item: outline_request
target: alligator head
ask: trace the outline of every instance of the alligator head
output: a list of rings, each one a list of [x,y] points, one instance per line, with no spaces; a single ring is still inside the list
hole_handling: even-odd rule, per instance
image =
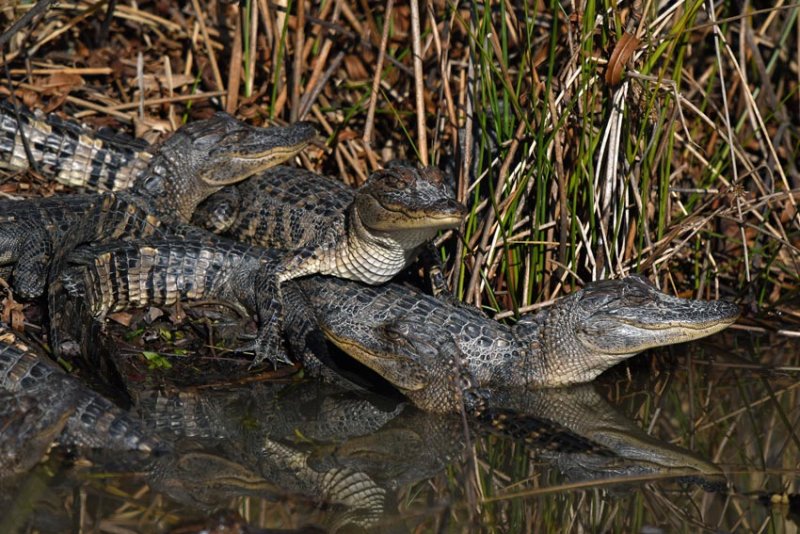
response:
[[[707,301],[684,299],[668,295],[656,289],[643,276],[633,275],[623,279],[594,282],[582,289],[558,301],[551,307],[536,315],[522,318],[514,328],[515,335],[524,343],[536,347],[541,354],[542,371],[532,382],[540,385],[557,386],[588,382],[617,363],[650,348],[685,342],[704,337],[726,328],[738,318],[740,311],[736,305],[725,301]]]
[[[310,123],[301,122],[285,127],[258,128],[242,122],[225,113],[220,112],[208,119],[190,123],[180,128],[164,142],[151,162],[147,172],[139,179],[134,187],[141,191],[146,191],[154,198],[177,210],[181,219],[188,222],[197,204],[224,186],[237,183],[257,173],[282,163],[299,153],[315,135],[316,131]]]
[[[408,249],[418,246],[434,237],[439,230],[458,227],[467,213],[466,208],[454,199],[452,193],[445,183],[442,173],[434,167],[417,168],[410,165],[406,166],[396,165],[372,174],[366,184],[357,190],[354,205],[358,221],[370,233],[389,238],[402,243],[404,248]]]

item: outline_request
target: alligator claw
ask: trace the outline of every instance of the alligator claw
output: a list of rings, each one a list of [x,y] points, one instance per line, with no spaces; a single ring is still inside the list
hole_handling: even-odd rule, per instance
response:
[[[280,330],[275,330],[274,325],[268,323],[269,327],[259,328],[257,335],[247,343],[239,347],[234,351],[238,354],[253,353],[253,361],[250,367],[251,369],[259,365],[265,361],[269,361],[276,369],[280,364],[293,365],[294,363],[289,357],[282,339]]]
[[[273,366],[277,368],[279,364],[294,365],[289,357],[282,340],[274,336],[270,336],[264,341],[257,339],[255,342],[255,357],[253,362],[251,368],[256,366],[266,360],[270,361]]]

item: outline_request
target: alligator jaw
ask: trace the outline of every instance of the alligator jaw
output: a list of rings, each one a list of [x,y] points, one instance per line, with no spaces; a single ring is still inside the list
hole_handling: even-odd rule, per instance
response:
[[[611,309],[603,309],[584,319],[578,329],[578,336],[587,349],[608,355],[632,355],[650,348],[695,340],[719,332],[736,321],[740,314],[739,308],[734,304],[722,301],[702,301],[681,299],[663,294],[653,289],[653,296],[651,302],[625,305]]]
[[[213,164],[200,173],[203,181],[210,186],[224,186],[234,184],[249,176],[268,169],[286,161],[301,152],[316,134],[315,128],[310,123],[303,122],[284,127],[256,128],[239,122],[240,129],[226,135],[214,148],[210,153]]]
[[[467,208],[452,198],[429,206],[424,206],[417,209],[411,209],[405,206],[389,206],[382,204],[376,200],[372,199],[385,213],[384,219],[375,224],[371,229],[388,232],[400,230],[409,230],[421,228],[441,230],[458,227],[468,213]]]

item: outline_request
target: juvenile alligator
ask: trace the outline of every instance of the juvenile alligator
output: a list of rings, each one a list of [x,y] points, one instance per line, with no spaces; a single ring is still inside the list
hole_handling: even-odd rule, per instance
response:
[[[67,374],[57,365],[24,342],[6,325],[0,322],[0,420],[2,435],[0,454],[0,474],[8,474],[26,469],[38,461],[52,441],[68,446],[149,452],[164,449],[165,445],[147,432],[124,411],[102,396],[90,389],[79,380]]]
[[[152,235],[164,236],[173,233],[198,234],[197,230],[187,224],[197,204],[209,195],[225,186],[238,182],[253,174],[282,162],[298,153],[314,135],[313,127],[303,122],[286,128],[257,128],[241,123],[225,113],[219,113],[210,119],[191,123],[181,128],[165,142],[151,160],[145,173],[138,176],[133,189],[116,193],[89,194],[18,201],[0,200],[0,276],[12,270],[14,289],[23,297],[36,297],[43,292],[47,279],[47,272],[57,250],[67,251],[80,243]]]
[[[511,328],[466,307],[451,305],[406,287],[394,285],[368,286],[342,279],[314,276],[288,284],[287,304],[303,313],[289,313],[296,353],[307,353],[302,342],[313,337],[316,328],[342,350],[392,383],[416,405],[430,411],[460,410],[465,393],[470,399],[474,388],[516,386],[550,387],[588,382],[615,364],[649,348],[693,340],[721,331],[739,316],[739,308],[728,302],[679,299],[659,292],[640,276],[592,283],[533,316],[525,316]],[[182,298],[195,299],[216,298],[230,300],[246,309],[257,300],[248,281],[270,255],[266,252],[249,250],[240,246],[211,246],[169,240],[144,243],[131,242],[84,249],[72,257],[73,265],[64,272],[64,284],[75,295],[84,295],[95,317],[131,306],[170,304]],[[304,323],[304,313],[312,309],[317,324]]]
[[[479,387],[539,387],[562,386],[589,382],[610,367],[649,348],[690,341],[718,332],[733,323],[741,311],[730,302],[681,299],[661,293],[638,274],[623,279],[593,282],[534,315],[523,316],[512,328],[494,321],[467,307],[455,307],[413,290],[392,285],[364,287],[332,278],[301,280],[295,284],[305,305],[314,310],[318,326],[330,341],[392,383],[416,405],[426,410],[445,411],[461,406],[461,390],[448,384],[446,377],[452,377],[452,366],[467,370]]]
[[[75,122],[62,120],[55,114],[44,115],[21,106],[17,113],[10,100],[4,99],[0,101],[0,168],[15,170],[27,169],[30,165],[22,140],[23,135],[28,141],[31,155],[41,171],[61,183],[94,191],[112,191],[126,189],[145,173],[153,154],[145,142],[105,131],[95,132]]]
[[[206,225],[238,241],[283,251],[286,256],[277,263],[273,262],[258,275],[261,315],[273,318],[271,328],[258,339],[268,347],[260,352],[277,355],[283,352],[281,332],[282,310],[281,284],[288,280],[317,273],[374,284],[385,283],[413,262],[423,246],[441,230],[457,227],[467,213],[467,209],[455,200],[440,171],[432,167],[420,169],[410,166],[395,165],[372,174],[364,186],[355,190],[341,183],[308,171],[285,167],[276,167],[238,185],[233,195],[227,190],[217,193],[225,196],[201,207],[195,215],[194,223]]]

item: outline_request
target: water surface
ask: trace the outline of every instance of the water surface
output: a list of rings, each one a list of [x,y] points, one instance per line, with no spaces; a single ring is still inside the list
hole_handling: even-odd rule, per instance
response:
[[[593,531],[795,531],[799,506],[791,507],[800,479],[798,376],[798,342],[788,337],[731,333],[715,336],[706,342],[646,353],[608,372],[590,387],[558,392],[509,393],[491,424],[469,424],[460,416],[445,417],[422,413],[390,398],[360,394],[310,382],[259,383],[230,388],[175,391],[145,391],[136,399],[147,424],[176,441],[176,453],[158,456],[86,454],[86,459],[57,452],[26,476],[2,482],[0,530],[160,532],[183,526],[182,532],[197,531],[210,523],[286,529],[361,531],[471,531],[479,526],[500,532]],[[769,503],[783,494],[790,504]]]

